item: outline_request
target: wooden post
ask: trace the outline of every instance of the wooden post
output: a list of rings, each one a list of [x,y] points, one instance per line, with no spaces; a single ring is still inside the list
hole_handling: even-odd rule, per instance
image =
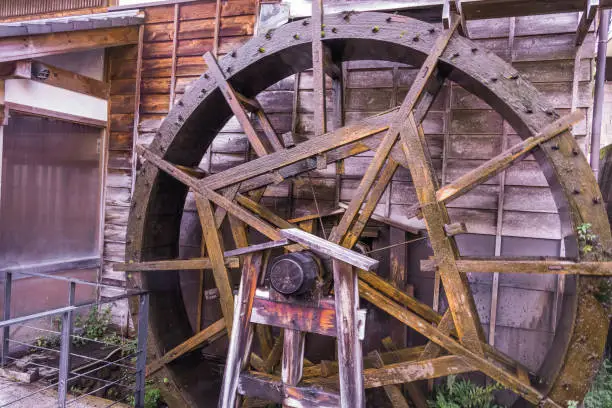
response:
[[[303,372],[304,351],[305,339],[305,333],[297,330],[288,329],[284,329],[284,336],[281,377],[284,384],[295,386],[300,382]],[[283,408],[290,407],[287,405],[283,404]]]
[[[238,382],[240,374],[247,360],[246,358],[250,353],[250,343],[252,339],[252,325],[250,321],[253,301],[262,264],[262,257],[261,253],[249,254],[245,257],[241,281],[237,298],[236,310],[233,322],[232,331],[233,334],[230,339],[228,354],[221,391],[218,404],[219,408],[234,408],[236,403]]]
[[[363,380],[363,359],[361,342],[356,335],[357,331],[357,311],[359,298],[356,272],[351,265],[334,259],[333,264],[334,289],[336,313],[339,369],[341,407],[361,408],[365,407],[365,396]]]

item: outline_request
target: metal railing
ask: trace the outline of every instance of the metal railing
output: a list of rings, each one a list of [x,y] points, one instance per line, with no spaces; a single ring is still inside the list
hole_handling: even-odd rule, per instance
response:
[[[3,319],[0,323],[2,335],[0,363],[1,367],[7,367],[9,363],[19,359],[9,356],[9,347],[11,343],[26,346],[30,349],[59,354],[57,381],[7,402],[1,400],[0,407],[9,407],[18,402],[35,396],[43,392],[57,387],[57,403],[59,408],[64,408],[85,397],[114,386],[131,388],[134,393],[123,399],[131,399],[136,408],[144,408],[145,392],[146,349],[149,303],[149,295],[146,291],[126,289],[126,293],[99,301],[93,301],[77,304],[75,299],[76,285],[82,285],[125,290],[125,288],[78,279],[35,272],[17,271],[5,271]],[[117,344],[106,342],[102,339],[93,339],[74,334],[74,321],[75,313],[85,308],[97,307],[133,296],[139,296],[139,309],[135,351],[123,356],[125,346],[117,347],[113,353],[121,348],[122,356],[118,359],[111,361],[73,352],[72,346],[73,340],[99,343],[106,346],[117,346]],[[64,281],[68,284],[67,306],[18,317],[11,317],[11,302],[14,274]],[[16,326],[24,327],[34,330],[39,330],[59,337],[59,349],[20,341],[11,338],[10,329]],[[70,398],[69,393],[71,385],[79,378],[86,378],[98,381],[104,385],[93,390]],[[38,319],[61,316],[61,329],[57,331],[31,326],[25,324]],[[110,381],[96,376],[96,372],[114,366],[130,373],[118,379]],[[89,361],[93,367],[80,367],[76,369],[71,369],[71,361],[73,357]],[[57,368],[45,364],[29,362],[36,367],[53,370]],[[108,406],[112,406],[122,401],[115,401]],[[135,364],[129,363],[135,359]]]

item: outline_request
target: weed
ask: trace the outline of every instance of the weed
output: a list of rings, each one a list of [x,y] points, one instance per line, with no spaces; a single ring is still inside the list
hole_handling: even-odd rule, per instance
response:
[[[107,334],[111,320],[111,308],[109,307],[101,311],[99,310],[97,305],[93,305],[85,318],[78,316],[75,320],[75,327],[82,329],[81,337],[98,341],[102,340]],[[86,341],[82,339],[76,339],[83,343]]]
[[[585,397],[584,402],[585,408],[603,408],[612,407],[612,361],[606,359],[602,364],[596,377],[589,391]]]
[[[485,387],[479,386],[467,380],[458,379],[453,375],[447,377],[446,384],[436,388],[433,400],[429,400],[428,404],[430,408],[503,408],[502,406],[495,403],[493,393],[502,388],[499,384],[489,385]]]
[[[158,388],[151,387],[147,386],[145,389],[145,395],[144,408],[157,408],[162,401],[161,392]],[[128,401],[129,405],[135,406],[135,401],[133,396],[129,396]]]

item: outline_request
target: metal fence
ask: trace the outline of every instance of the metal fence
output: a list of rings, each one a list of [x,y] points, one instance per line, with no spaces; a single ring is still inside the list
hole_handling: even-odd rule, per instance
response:
[[[129,402],[138,408],[144,408],[147,329],[149,302],[149,294],[144,291],[127,289],[124,294],[99,301],[77,304],[75,299],[76,285],[87,285],[99,288],[106,287],[117,289],[116,287],[78,279],[35,272],[15,271],[7,271],[5,274],[3,319],[0,323],[2,335],[0,364],[3,368],[18,359],[9,355],[9,346],[13,344],[25,346],[31,349],[58,354],[57,367],[35,363],[30,363],[45,369],[58,369],[57,380],[43,387],[9,401],[0,401],[0,407],[10,407],[21,401],[34,398],[39,394],[57,388],[57,407],[68,407],[87,396],[114,386],[129,388],[133,393],[126,392],[125,402]],[[74,341],[93,342],[108,346],[118,346],[100,339],[91,339],[74,333],[74,316],[79,310],[95,307],[98,311],[100,306],[128,298],[133,296],[139,297],[140,308],[138,318],[135,350],[125,356],[122,348],[122,357],[112,361],[75,353],[72,345]],[[16,274],[41,278],[65,281],[67,285],[67,306],[19,317],[11,317],[11,298],[13,286],[13,279]],[[26,327],[33,330],[39,330],[59,338],[59,344],[57,348],[44,345],[26,343],[10,337],[10,327]],[[94,380],[104,385],[85,393],[74,395],[69,394],[71,385],[80,378]],[[61,317],[60,330],[56,331],[27,325],[32,321],[50,317]],[[101,369],[119,367],[129,374],[115,380],[102,379],[97,374]],[[93,367],[85,370],[81,367],[77,370],[71,367],[71,358],[77,358],[90,361]],[[116,401],[107,406],[112,406],[124,401]]]

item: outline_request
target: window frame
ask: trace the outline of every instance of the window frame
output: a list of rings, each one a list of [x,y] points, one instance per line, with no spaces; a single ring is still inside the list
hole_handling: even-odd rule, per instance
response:
[[[0,268],[0,273],[11,271],[21,273],[24,278],[27,274],[62,272],[83,269],[98,269],[100,275],[103,263],[104,235],[105,191],[107,152],[108,138],[109,132],[108,121],[100,120],[36,107],[12,102],[4,102],[4,119],[0,125],[0,192],[2,178],[2,157],[4,153],[3,136],[4,127],[10,119],[11,111],[23,114],[58,120],[97,128],[100,132],[98,149],[99,171],[98,188],[100,193],[99,198],[97,218],[96,222],[98,231],[97,236],[97,243],[98,255],[69,261],[63,260],[56,262],[48,263],[30,264],[18,267],[12,267]],[[3,198],[0,193],[0,200]]]

